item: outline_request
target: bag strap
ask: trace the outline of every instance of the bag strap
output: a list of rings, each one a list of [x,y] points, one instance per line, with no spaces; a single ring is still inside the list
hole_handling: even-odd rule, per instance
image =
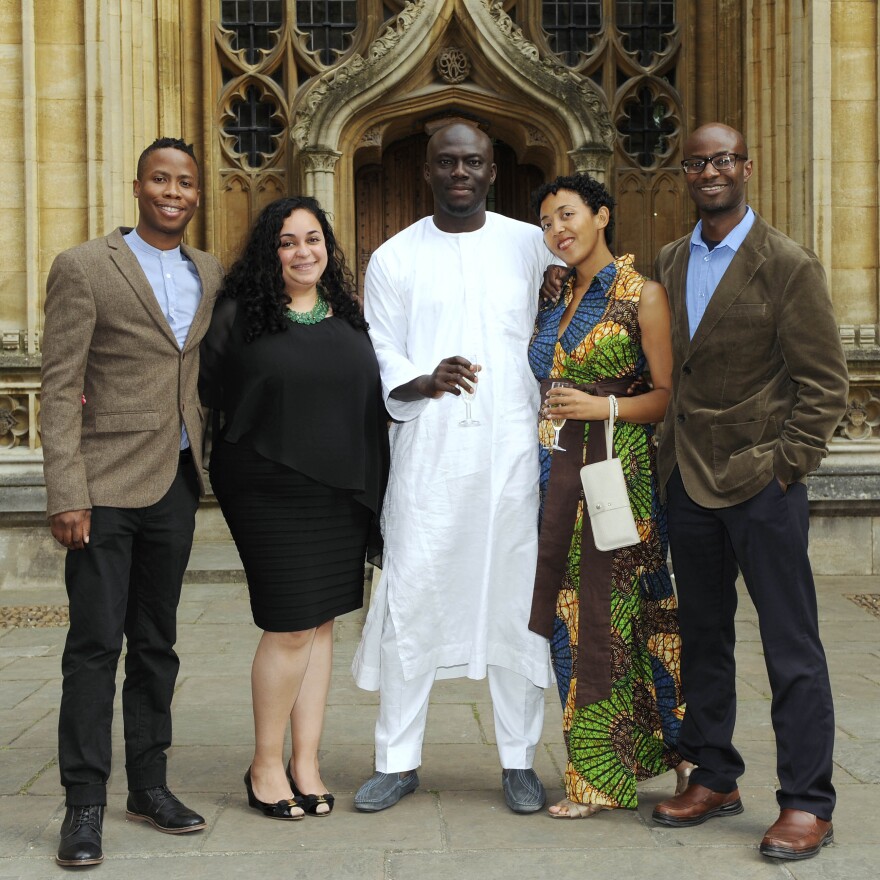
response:
[[[614,395],[608,395],[609,409],[609,416],[606,425],[606,457],[609,461],[613,456],[613,434],[615,417],[616,401]]]

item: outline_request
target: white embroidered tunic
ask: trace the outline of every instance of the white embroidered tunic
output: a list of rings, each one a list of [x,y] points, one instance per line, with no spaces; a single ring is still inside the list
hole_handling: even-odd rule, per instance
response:
[[[434,671],[438,677],[485,677],[488,663],[512,669],[544,688],[551,682],[548,642],[527,629],[537,554],[538,476],[537,437],[539,390],[526,358],[545,267],[554,261],[538,228],[491,213],[477,232],[454,234],[439,231],[429,216],[397,234],[373,254],[366,274],[365,310],[378,360],[388,412],[399,422],[391,427],[391,472],[382,515],[385,550],[382,577],[376,586],[361,642],[352,667],[358,686],[375,691],[379,685],[379,649],[386,612],[393,620],[405,679]],[[479,427],[460,427],[466,411],[462,398],[447,394],[438,399],[403,402],[387,397],[392,390],[434,370],[441,360],[458,354],[483,366],[472,410]]]

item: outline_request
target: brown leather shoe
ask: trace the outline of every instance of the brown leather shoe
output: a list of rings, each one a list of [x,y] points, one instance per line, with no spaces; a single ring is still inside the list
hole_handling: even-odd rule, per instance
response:
[[[738,790],[727,793],[720,793],[698,784],[691,783],[684,792],[658,804],[653,811],[652,816],[653,821],[659,824],[672,827],[686,827],[698,825],[715,816],[723,817],[742,813],[743,809]]]
[[[831,822],[823,820],[811,813],[805,811],[792,809],[782,809],[779,818],[767,831],[759,847],[760,853],[768,857],[793,860],[811,858],[818,854],[822,847],[833,842],[833,827]]]

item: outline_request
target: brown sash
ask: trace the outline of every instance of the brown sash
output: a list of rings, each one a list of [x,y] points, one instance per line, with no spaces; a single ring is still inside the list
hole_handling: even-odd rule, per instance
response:
[[[568,419],[561,430],[559,443],[567,452],[553,454],[540,531],[537,569],[529,629],[548,638],[552,638],[557,601],[568,559],[577,507],[582,494],[580,468],[585,464],[604,460],[606,456],[604,421],[590,421],[585,457],[581,453],[585,421]],[[581,545],[579,603],[576,666],[571,673],[577,677],[575,707],[581,708],[611,696],[611,591],[613,551],[603,552],[596,549],[588,515],[584,510]],[[612,394],[623,396],[635,380],[634,376],[572,386],[603,398]],[[553,379],[541,381],[542,403]]]

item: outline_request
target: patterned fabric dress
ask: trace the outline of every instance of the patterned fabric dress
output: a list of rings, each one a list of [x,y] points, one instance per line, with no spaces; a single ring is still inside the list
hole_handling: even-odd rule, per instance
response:
[[[680,641],[675,600],[666,561],[667,543],[665,509],[660,505],[656,483],[655,450],[650,426],[616,422],[614,438],[615,453],[621,460],[642,543],[612,552],[610,698],[576,707],[579,603],[583,496],[578,504],[565,572],[556,597],[551,653],[563,708],[563,728],[568,754],[565,782],[566,797],[573,801],[634,809],[637,804],[636,781],[659,775],[681,762],[675,747],[683,712],[679,675]],[[638,323],[638,303],[645,279],[634,270],[632,255],[617,258],[597,274],[560,341],[556,341],[560,320],[573,295],[569,279],[557,304],[545,303],[539,312],[529,352],[530,365],[537,379],[564,379],[580,384],[641,375],[645,368]],[[541,496],[542,516],[553,456],[544,446],[552,443],[552,429],[546,420],[540,424]],[[584,423],[582,456],[586,451],[589,423]],[[566,455],[578,453],[568,444]]]

